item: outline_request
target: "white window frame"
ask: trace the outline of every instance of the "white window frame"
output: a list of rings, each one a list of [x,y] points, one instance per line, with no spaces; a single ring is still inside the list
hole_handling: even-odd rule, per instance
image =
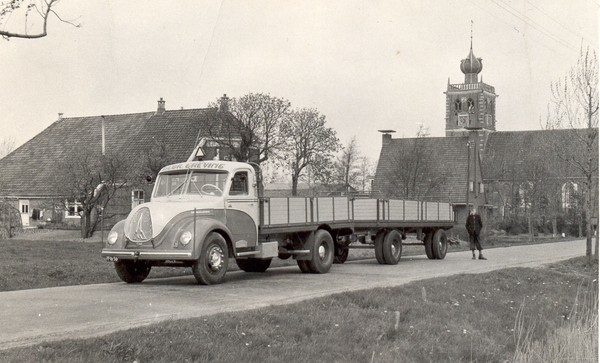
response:
[[[131,207],[132,209],[141,204],[145,203],[145,191],[142,189],[135,189],[131,191]],[[138,194],[136,198],[136,193]],[[141,193],[141,198],[140,196]]]
[[[81,217],[80,212],[84,211],[83,210],[81,203],[77,202],[70,202],[66,201],[65,204],[65,208],[66,208],[64,216],[65,219],[80,219]],[[70,210],[72,206],[74,208],[73,213],[74,213],[72,216]]]

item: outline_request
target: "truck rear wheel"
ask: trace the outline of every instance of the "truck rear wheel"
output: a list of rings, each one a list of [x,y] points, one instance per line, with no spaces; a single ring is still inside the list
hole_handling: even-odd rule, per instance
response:
[[[435,259],[435,257],[433,253],[432,245],[433,235],[433,231],[427,231],[426,233],[424,242],[426,255],[430,259]]]
[[[271,263],[272,259],[247,258],[248,259],[236,259],[237,264],[240,269],[246,272],[265,272],[269,267]]]
[[[142,261],[124,260],[120,260],[114,263],[117,274],[121,280],[127,283],[139,283],[146,279],[150,272],[151,266],[147,263]]]
[[[228,248],[225,240],[219,233],[211,232],[206,238],[202,246],[202,250],[199,258],[192,267],[193,274],[198,282],[203,285],[218,284],[223,281],[228,265]]]
[[[436,259],[444,259],[446,255],[447,251],[447,237],[445,231],[442,229],[437,229],[433,235],[432,242],[432,252]]]
[[[318,230],[312,233],[308,240],[310,245],[312,241],[311,252],[311,260],[306,261],[311,272],[320,274],[327,273],[333,264],[334,254],[334,245],[332,237],[326,230]]]
[[[342,264],[347,260],[349,253],[349,247],[338,244],[335,244],[335,251],[334,262],[332,263],[338,264]]]
[[[376,259],[379,264],[386,264],[383,251],[383,244],[384,238],[386,234],[386,231],[382,230],[380,230],[377,234],[375,240],[374,239],[375,253]]]
[[[390,230],[385,236],[383,240],[383,244],[382,249],[384,259],[387,264],[394,265],[398,263],[401,257],[402,251],[402,235],[396,230]]]

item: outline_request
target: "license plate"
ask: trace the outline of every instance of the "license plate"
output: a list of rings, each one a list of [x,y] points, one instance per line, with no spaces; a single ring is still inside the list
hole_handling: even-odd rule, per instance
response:
[[[108,262],[116,262],[118,261],[118,257],[112,256],[107,256],[105,257]]]

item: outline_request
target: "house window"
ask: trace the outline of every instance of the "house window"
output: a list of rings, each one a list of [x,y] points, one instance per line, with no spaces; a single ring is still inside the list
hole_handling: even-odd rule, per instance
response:
[[[479,193],[482,194],[484,193],[484,185],[483,183],[479,183]]]
[[[474,191],[474,184],[471,180],[469,183],[469,191],[472,192]]]
[[[75,202],[73,203],[67,202],[66,207],[65,218],[80,218],[81,214],[80,214],[83,210],[83,209],[80,203]]]
[[[132,209],[141,204],[145,203],[145,197],[144,190],[133,190],[132,193]]]
[[[22,204],[21,207],[21,213],[24,214],[28,214],[29,212],[29,205],[27,204]]]

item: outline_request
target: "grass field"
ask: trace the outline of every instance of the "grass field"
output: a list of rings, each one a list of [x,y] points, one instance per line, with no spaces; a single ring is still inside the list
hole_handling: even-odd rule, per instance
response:
[[[220,314],[209,317],[168,322],[124,331],[86,340],[68,340],[0,351],[0,361],[7,362],[304,362],[580,362],[598,361],[598,265],[586,266],[583,257],[540,268],[513,268],[484,274],[462,275],[418,281],[399,287],[344,293],[290,305],[277,306],[244,312]]]

